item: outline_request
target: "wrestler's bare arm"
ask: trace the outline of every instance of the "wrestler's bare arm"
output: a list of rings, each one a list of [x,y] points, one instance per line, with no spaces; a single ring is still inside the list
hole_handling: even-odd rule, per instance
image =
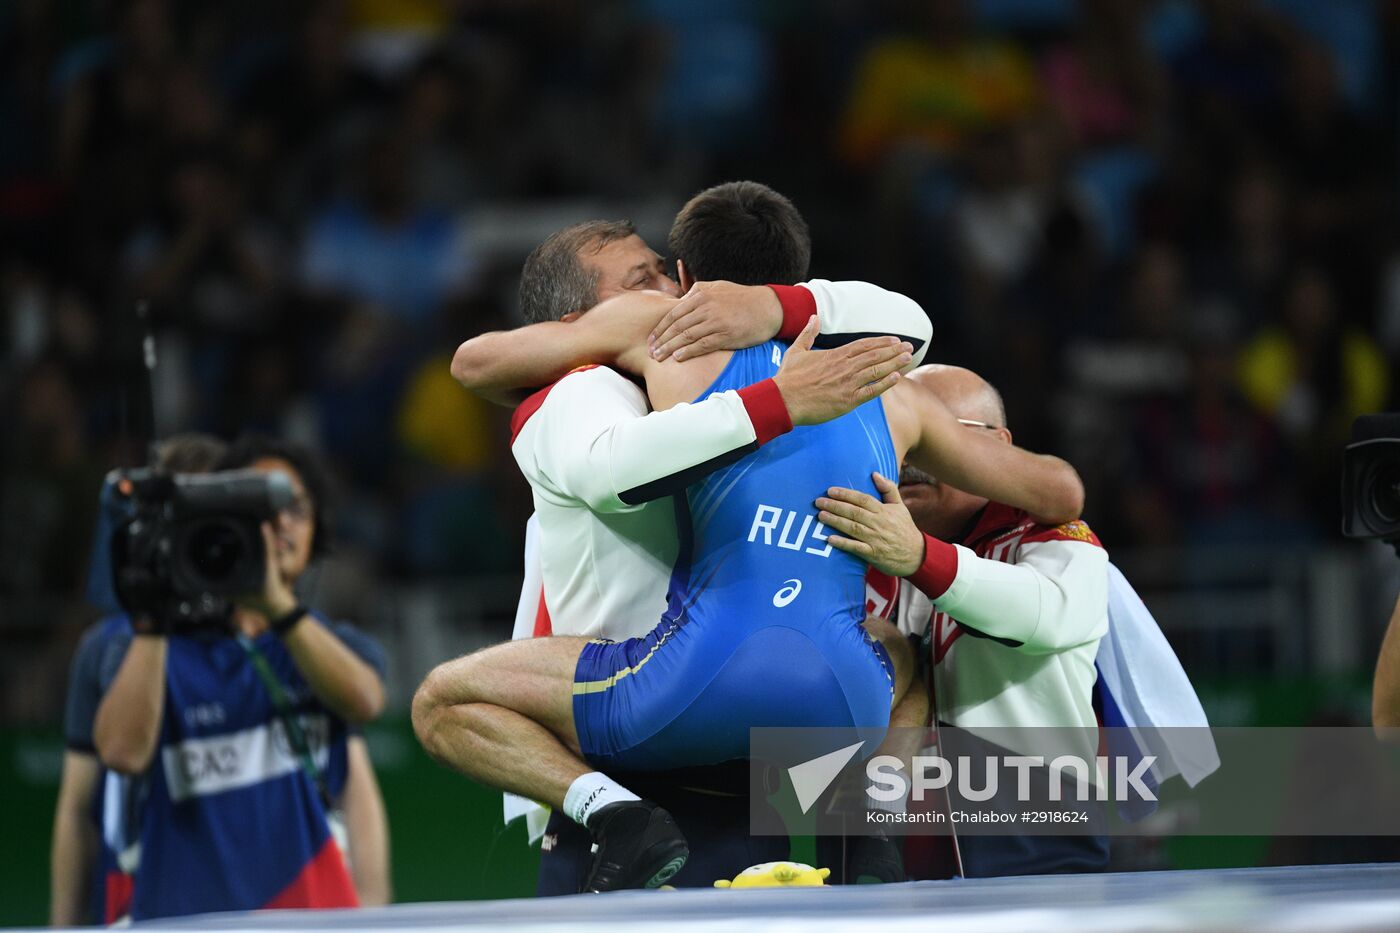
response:
[[[468,390],[497,403],[512,405],[519,401],[523,390],[551,384],[573,370],[585,364],[613,365],[639,376],[638,362],[620,363],[618,357],[628,348],[645,352],[649,333],[677,300],[658,292],[627,292],[596,306],[571,323],[559,321],[534,324],[512,330],[485,333],[462,343],[453,355],[452,375]]]
[[[953,487],[1028,511],[1038,522],[1056,525],[1079,518],[1083,508],[1084,492],[1080,477],[1071,465],[1057,457],[1032,453],[979,432],[968,431],[961,426],[938,395],[913,380],[904,380],[885,395],[887,417],[898,456]]]

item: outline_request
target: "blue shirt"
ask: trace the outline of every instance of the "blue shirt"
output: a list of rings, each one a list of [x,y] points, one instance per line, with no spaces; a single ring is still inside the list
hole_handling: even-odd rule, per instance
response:
[[[128,869],[136,862],[129,912],[135,920],[216,911],[253,909],[270,906],[344,906],[348,876],[331,836],[321,792],[303,766],[265,684],[238,639],[214,632],[207,635],[170,637],[167,657],[165,704],[158,747],[148,772],[133,781],[108,772],[99,814],[103,827],[103,871]],[[341,796],[347,775],[347,724],[317,701],[282,641],[269,631],[253,641],[288,697],[331,800]],[[99,692],[110,688],[133,636],[129,623],[121,616],[104,623],[97,667]],[[385,665],[380,646],[352,626],[332,625],[333,632],[383,677]],[[75,744],[79,716],[71,716],[68,742]]]

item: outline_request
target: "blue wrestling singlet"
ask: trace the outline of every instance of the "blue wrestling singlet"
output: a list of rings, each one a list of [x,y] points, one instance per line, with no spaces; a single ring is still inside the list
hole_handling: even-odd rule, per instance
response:
[[[877,495],[870,473],[896,478],[899,471],[881,400],[876,399],[831,422],[797,428],[698,482],[676,499],[681,550],[671,578],[667,611],[650,635],[621,642],[595,641],[585,647],[575,671],[574,716],[582,751],[592,764],[638,770],[684,767],[748,757],[750,727],[838,727],[855,729],[872,752],[888,725],[894,681],[887,652],[863,630],[866,563],[831,547],[813,501],[831,486],[845,486]],[[761,382],[777,373],[786,345],[774,341],[735,353],[722,373],[700,397]]]

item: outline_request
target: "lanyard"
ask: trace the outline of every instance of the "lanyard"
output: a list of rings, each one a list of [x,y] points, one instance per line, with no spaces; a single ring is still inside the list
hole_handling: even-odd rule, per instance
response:
[[[237,639],[265,686],[294,751],[305,773],[317,789],[320,799],[327,812],[332,809],[330,798],[321,769],[316,765],[306,736],[300,722],[294,714],[287,694],[265,656],[257,648],[253,641],[240,634]]]

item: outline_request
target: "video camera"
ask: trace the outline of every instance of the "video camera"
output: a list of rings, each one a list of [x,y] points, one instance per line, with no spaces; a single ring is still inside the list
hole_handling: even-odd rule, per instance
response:
[[[1361,415],[1353,424],[1353,439],[1344,452],[1343,471],[1343,535],[1354,538],[1382,539],[1400,550],[1400,413]]]
[[[266,556],[260,525],[291,504],[294,497],[290,479],[283,473],[239,470],[202,474],[175,474],[144,468],[110,473],[106,481],[130,518],[117,527],[111,541],[113,580],[118,600],[127,613],[152,616],[165,628],[194,624],[222,624],[229,618],[231,596],[260,590],[264,582]]]

